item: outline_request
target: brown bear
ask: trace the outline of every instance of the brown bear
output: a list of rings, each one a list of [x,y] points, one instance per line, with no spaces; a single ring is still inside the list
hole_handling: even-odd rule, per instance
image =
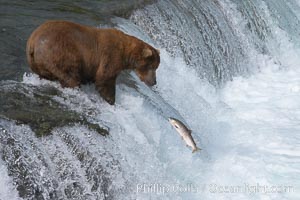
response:
[[[66,21],[47,21],[36,29],[28,39],[26,52],[28,62],[33,72],[37,73],[41,78],[45,78],[49,80],[57,80],[61,83],[62,87],[77,87],[82,83],[91,82],[95,82],[95,87],[102,97],[110,104],[114,104],[115,100],[115,89],[116,79],[119,73],[123,70],[130,69],[135,70],[139,78],[149,86],[156,85],[156,69],[158,68],[160,61],[159,51],[148,44],[137,38],[126,34],[119,30],[113,29],[101,29],[82,25]]]

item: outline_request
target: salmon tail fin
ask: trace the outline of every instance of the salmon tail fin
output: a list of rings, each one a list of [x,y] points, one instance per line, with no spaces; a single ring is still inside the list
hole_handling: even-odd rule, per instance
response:
[[[197,148],[193,149],[192,153],[194,153],[194,152],[202,150],[201,148],[195,147]]]

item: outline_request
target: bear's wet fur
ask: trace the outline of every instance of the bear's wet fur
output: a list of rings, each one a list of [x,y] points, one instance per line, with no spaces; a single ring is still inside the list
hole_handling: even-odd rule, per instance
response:
[[[123,70],[130,69],[135,71],[140,79],[148,85],[152,86],[156,84],[156,69],[158,68],[160,61],[159,51],[148,44],[137,38],[126,34],[119,30],[115,29],[103,29],[82,25],[67,21],[47,21],[41,25],[32,33],[27,42],[26,54],[28,62],[33,72],[38,74],[42,78],[59,81],[63,87],[78,87],[82,84],[89,82],[94,82],[97,90],[104,99],[110,104],[115,104],[115,89],[116,79],[119,73]]]

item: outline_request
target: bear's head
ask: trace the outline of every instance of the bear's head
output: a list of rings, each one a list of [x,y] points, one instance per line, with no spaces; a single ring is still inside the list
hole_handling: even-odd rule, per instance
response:
[[[159,50],[158,50],[154,48],[149,45],[145,45],[143,48],[138,50],[139,51],[135,53],[135,58],[134,69],[140,80],[147,84],[148,86],[152,86],[156,84],[156,71],[160,63],[160,59]]]

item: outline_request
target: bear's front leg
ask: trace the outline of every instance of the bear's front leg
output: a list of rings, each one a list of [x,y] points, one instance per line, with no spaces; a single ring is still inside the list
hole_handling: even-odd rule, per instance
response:
[[[101,97],[111,105],[114,105],[115,101],[115,92],[116,78],[117,78],[116,76],[108,79],[97,79],[95,83],[96,88],[98,92],[99,92]]]

